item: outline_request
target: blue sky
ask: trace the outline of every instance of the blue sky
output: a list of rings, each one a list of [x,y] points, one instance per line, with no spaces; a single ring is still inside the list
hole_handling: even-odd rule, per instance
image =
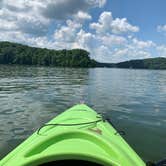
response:
[[[164,25],[166,22],[166,18],[165,20],[166,14],[166,1],[164,0],[109,0],[111,1],[107,1],[108,6],[106,6],[104,10],[111,10],[115,17],[124,17],[128,19],[130,23],[131,23],[140,27],[140,30],[137,35],[140,38],[144,40],[152,40],[159,43],[166,42],[166,38],[162,35],[157,33],[156,31],[156,27],[159,25]]]
[[[0,41],[7,41],[16,42],[33,46],[50,48],[55,49],[63,49],[82,48],[87,50],[90,52],[90,56],[95,59],[102,62],[118,62],[133,59],[139,59],[163,56],[161,57],[166,57],[166,12],[165,8],[166,4],[166,0],[44,0],[19,0],[15,1],[11,0],[0,0]]]

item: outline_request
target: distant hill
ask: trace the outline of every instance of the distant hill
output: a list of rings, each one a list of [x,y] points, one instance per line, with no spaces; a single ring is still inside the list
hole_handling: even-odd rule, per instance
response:
[[[144,69],[166,69],[166,58],[161,58],[163,57],[145,59],[137,60],[133,60],[117,63],[101,63],[94,60],[89,57],[89,52],[85,50],[81,49],[77,49],[67,50],[66,49],[60,50],[53,50],[44,48],[40,48],[32,47],[20,44],[8,42],[0,42],[0,64],[12,64],[25,65],[46,66],[68,67],[100,67],[119,68],[123,68]]]
[[[117,63],[116,62],[115,67],[122,68],[126,68],[141,69],[166,69],[166,58],[160,57],[156,57],[158,58],[152,58],[137,60],[133,60]]]
[[[97,62],[97,67],[101,67],[116,68],[122,68],[139,69],[166,69],[166,58],[160,57],[156,57],[158,58],[151,58],[145,59],[133,60],[127,61],[116,63],[103,63]]]

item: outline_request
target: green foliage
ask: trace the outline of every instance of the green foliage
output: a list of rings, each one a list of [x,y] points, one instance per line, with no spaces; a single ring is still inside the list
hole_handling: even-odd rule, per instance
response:
[[[155,58],[145,59],[144,62],[144,66],[149,69],[166,69],[166,58],[158,57],[160,58]]]
[[[94,60],[90,59],[89,54],[90,53],[85,50],[81,49],[63,50],[51,50],[44,48],[39,48],[31,47],[15,43],[5,42],[0,42],[0,64],[15,64],[28,65],[49,66],[68,67],[95,67],[98,63]]]
[[[157,58],[153,58],[138,60],[132,60],[119,63],[115,64],[115,67],[120,68],[129,68],[144,69],[166,69],[166,58],[159,57]]]
[[[5,42],[0,42],[0,64],[14,64],[27,65],[48,66],[69,67],[106,67],[127,68],[148,69],[166,69],[166,58],[153,58],[138,60],[133,60],[117,63],[103,63],[97,62],[89,57],[89,53],[85,50],[81,49],[77,49],[67,50],[66,49],[60,50],[51,50],[44,48],[39,48],[31,47],[15,43]]]

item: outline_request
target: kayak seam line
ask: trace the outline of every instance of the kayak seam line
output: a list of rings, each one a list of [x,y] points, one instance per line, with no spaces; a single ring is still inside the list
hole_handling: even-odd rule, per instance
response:
[[[43,135],[41,134],[40,133],[41,129],[42,129],[47,126],[75,126],[84,125],[96,123],[103,121],[103,119],[99,119],[99,120],[88,122],[81,123],[69,124],[58,123],[54,123],[46,124],[42,126],[37,130],[37,134],[39,135]]]

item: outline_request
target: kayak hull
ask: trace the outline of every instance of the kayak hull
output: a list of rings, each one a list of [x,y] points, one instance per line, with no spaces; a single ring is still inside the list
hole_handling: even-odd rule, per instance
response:
[[[112,126],[93,110],[89,107],[83,104],[79,104],[67,110],[49,122],[44,126],[37,131],[25,141],[3,159],[1,160],[0,165],[5,166],[9,166],[13,165],[18,166],[36,166],[45,163],[53,161],[66,160],[81,160],[88,161],[100,164],[106,166],[138,166],[145,166],[145,164],[135,152],[117,132]]]

